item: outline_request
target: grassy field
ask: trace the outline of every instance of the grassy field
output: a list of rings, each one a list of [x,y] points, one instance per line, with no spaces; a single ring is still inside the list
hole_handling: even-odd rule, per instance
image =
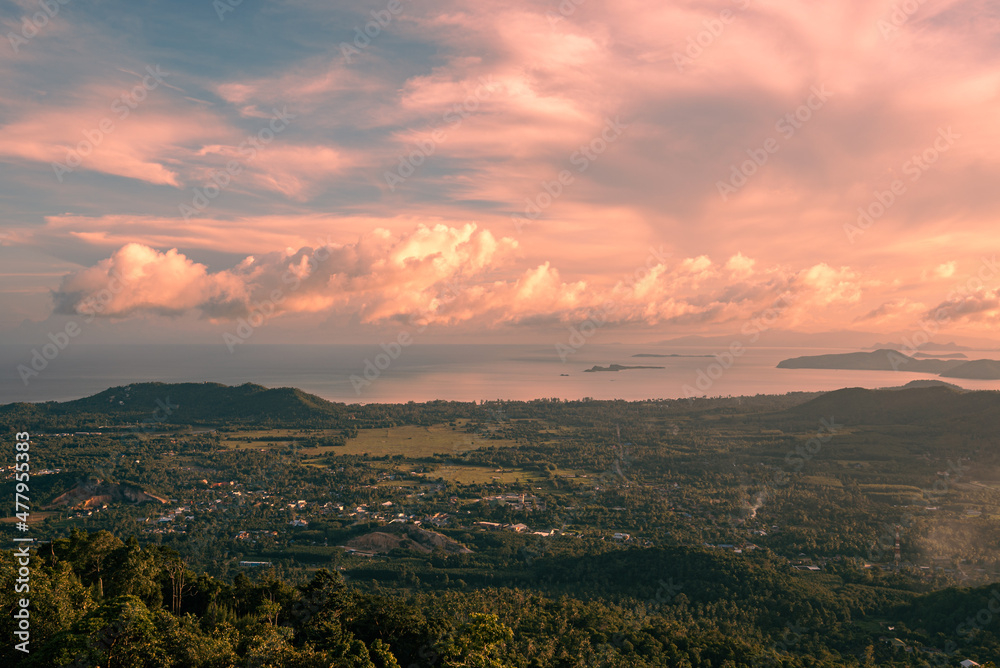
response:
[[[526,470],[517,468],[509,469],[505,468],[501,469],[490,467],[457,464],[440,466],[425,475],[426,479],[433,480],[440,478],[465,484],[487,484],[493,482],[508,484],[516,482],[551,485],[549,478],[542,472],[535,470]],[[565,476],[583,473],[578,471],[557,470],[552,473],[557,476]],[[589,480],[584,478],[578,478],[577,481],[583,483]]]
[[[349,439],[345,446],[324,446],[317,448],[309,448],[306,452],[312,456],[329,453],[378,456],[391,455],[402,455],[406,457],[423,457],[435,454],[456,454],[475,449],[484,444],[501,447],[516,445],[513,441],[484,439],[479,435],[464,432],[460,421],[454,429],[445,424],[426,427],[408,425],[382,429],[368,429],[359,431],[356,438]],[[231,449],[258,449],[271,447],[285,447],[293,443],[296,437],[308,437],[321,438],[338,436],[340,432],[335,430],[272,429],[248,431],[225,434],[221,444]]]
[[[827,487],[843,487],[842,483],[839,479],[829,476],[820,476],[803,476],[800,481],[806,484]]]
[[[329,435],[334,435],[334,431],[324,432],[305,431],[294,429],[273,429],[269,430],[256,430],[225,433],[221,441],[222,446],[234,449],[256,449],[268,447],[268,443],[272,443],[276,446],[281,445],[287,445],[293,442],[292,437],[310,436]]]
[[[491,467],[457,465],[437,467],[425,476],[432,480],[439,478],[464,484],[487,484],[494,481],[506,484],[517,482],[539,482],[545,480],[545,476],[537,471],[526,471],[518,469],[505,469],[498,471]]]
[[[402,455],[406,457],[422,457],[434,454],[455,454],[475,449],[484,444],[501,447],[516,445],[512,440],[489,440],[481,438],[478,434],[471,434],[460,431],[461,427],[454,429],[446,425],[435,425],[430,427],[410,426],[402,426],[385,429],[360,430],[357,437],[349,440],[345,446],[328,449],[333,452],[346,454],[391,455]]]

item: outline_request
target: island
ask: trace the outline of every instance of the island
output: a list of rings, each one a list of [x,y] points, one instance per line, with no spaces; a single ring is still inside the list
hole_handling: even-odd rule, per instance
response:
[[[617,372],[625,370],[644,369],[663,369],[666,367],[658,366],[627,366],[616,364],[612,364],[606,367],[603,367],[596,365],[589,369],[584,370],[584,372]]]
[[[996,380],[1000,379],[1000,362],[988,359],[981,359],[963,363],[939,375],[943,377],[982,380]]]
[[[967,351],[972,349],[966,346],[960,345],[954,342],[950,342],[945,344],[941,344],[933,342],[927,342],[922,344],[917,345],[915,349],[919,351]],[[879,343],[872,345],[871,349],[879,350],[880,349],[897,349],[910,347],[906,345],[898,343]]]
[[[882,349],[870,353],[866,352],[806,356],[784,360],[778,363],[777,368],[794,369],[822,369],[882,371],[903,371],[919,373],[933,373],[942,377],[984,380],[1000,380],[1000,361],[985,359],[965,361],[959,359],[918,359],[892,349]]]
[[[641,353],[639,354],[632,355],[633,358],[704,358],[715,357],[712,355],[696,355],[668,354],[657,354]]]

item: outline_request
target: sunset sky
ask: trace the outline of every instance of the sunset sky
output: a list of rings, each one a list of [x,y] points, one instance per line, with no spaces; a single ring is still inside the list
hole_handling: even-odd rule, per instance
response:
[[[939,316],[940,340],[992,338],[1000,322],[1000,5],[989,0],[911,2],[908,15],[895,0],[662,2],[379,0],[357,3],[299,0],[117,1],[49,0],[51,17],[36,0],[1,1],[4,38],[0,48],[0,337],[28,344],[74,320],[85,324],[89,341],[215,342],[248,317],[259,323],[254,341],[357,342],[392,338],[408,322],[428,323],[425,341],[545,341],[590,317],[605,321],[609,339],[656,340],[692,334],[726,334],[777,306],[776,328],[805,332],[852,330],[889,335],[915,331],[922,319]]]

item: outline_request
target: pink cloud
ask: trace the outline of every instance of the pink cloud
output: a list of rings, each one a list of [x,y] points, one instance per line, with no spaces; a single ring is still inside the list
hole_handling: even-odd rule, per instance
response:
[[[835,269],[822,264],[794,272],[778,266],[756,271],[753,262],[741,255],[721,265],[704,256],[671,261],[653,255],[630,278],[609,285],[605,278],[567,280],[549,261],[528,269],[511,271],[518,242],[468,224],[461,227],[421,226],[401,236],[379,228],[348,244],[332,244],[249,256],[231,269],[213,272],[174,250],[162,253],[138,244],[129,244],[94,266],[65,277],[56,295],[57,310],[68,313],[94,312],[107,317],[125,317],[144,312],[171,314],[195,312],[212,319],[234,319],[267,307],[269,314],[323,312],[339,318],[355,314],[363,324],[408,320],[455,325],[475,323],[478,328],[508,324],[576,322],[600,311],[610,322],[656,324],[690,321],[723,323],[752,316],[783,296],[795,296],[799,316],[814,308],[854,306],[865,283],[848,268]],[[732,284],[734,269],[741,275],[741,283]]]
[[[182,119],[167,97],[169,93],[162,83],[151,89],[139,87],[117,89],[105,86],[90,92],[70,108],[55,109],[43,107],[25,110],[21,117],[0,128],[0,156],[53,164],[53,175],[61,181],[74,171],[94,171],[146,181],[153,184],[180,186],[179,163],[191,154],[193,145],[224,132],[224,127],[217,118],[200,108],[185,109]]]

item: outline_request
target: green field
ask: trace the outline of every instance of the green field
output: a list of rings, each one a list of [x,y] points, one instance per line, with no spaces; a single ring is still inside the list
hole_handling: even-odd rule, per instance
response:
[[[306,450],[309,454],[324,454],[329,453],[376,456],[401,455],[408,457],[424,457],[436,454],[457,454],[478,448],[484,444],[500,447],[508,447],[516,445],[514,441],[486,439],[479,435],[463,432],[464,421],[458,421],[455,428],[443,424],[427,427],[411,425],[388,428],[359,430],[357,437],[349,439],[344,446],[323,446]],[[225,435],[221,443],[225,447],[233,449],[265,449],[271,447],[286,447],[305,437],[315,438],[336,437],[342,432],[335,430],[270,429],[264,430],[241,431]]]
[[[374,456],[389,455],[403,455],[409,457],[423,457],[435,454],[456,454],[475,449],[484,444],[501,447],[508,447],[516,445],[513,441],[484,439],[477,434],[470,434],[460,430],[460,425],[454,429],[446,425],[438,425],[427,427],[409,425],[383,429],[372,429],[359,431],[358,436],[349,440],[345,446],[328,449],[341,454],[366,454]]]
[[[311,430],[307,431],[295,429],[270,429],[268,430],[251,430],[235,432],[224,434],[220,444],[225,447],[236,449],[255,449],[266,448],[270,443],[275,446],[292,444],[294,437],[327,435],[331,436],[337,433],[333,430],[315,431]]]

